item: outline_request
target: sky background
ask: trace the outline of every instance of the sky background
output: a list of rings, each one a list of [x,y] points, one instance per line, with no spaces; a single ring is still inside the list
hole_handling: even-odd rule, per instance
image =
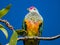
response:
[[[5,8],[7,5],[12,4],[10,11],[6,14],[7,15],[2,18],[3,19],[4,19],[10,22],[10,24],[14,27],[15,31],[17,29],[21,29],[22,25],[22,22],[26,14],[28,13],[27,8],[29,8],[31,6],[35,6],[39,11],[39,12],[42,16],[44,20],[44,26],[42,34],[42,36],[46,37],[49,36],[54,36],[60,34],[60,1],[58,0],[0,0],[0,9]],[[0,43],[2,43],[2,45],[4,45],[9,42],[10,38],[12,34],[12,31],[6,27],[5,24],[1,23],[3,25],[4,25],[7,31],[8,31],[9,37],[7,40],[4,35],[0,30]],[[57,40],[48,41],[50,40],[42,40],[40,41],[40,45],[60,45],[60,39],[55,39]],[[18,43],[17,41],[17,45],[23,45],[23,41],[19,41]]]

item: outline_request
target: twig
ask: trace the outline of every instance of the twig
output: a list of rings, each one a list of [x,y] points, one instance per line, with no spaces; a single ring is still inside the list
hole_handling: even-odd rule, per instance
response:
[[[60,35],[55,35],[57,36],[49,37],[37,37],[39,36],[31,37],[26,37],[28,36],[24,37],[20,37],[16,40],[23,40],[28,39],[33,40],[31,39],[43,40],[53,40],[59,38],[60,38]]]
[[[6,24],[6,25],[9,29],[14,30],[14,29],[9,23],[7,20],[4,20],[0,19],[0,22],[2,22]]]

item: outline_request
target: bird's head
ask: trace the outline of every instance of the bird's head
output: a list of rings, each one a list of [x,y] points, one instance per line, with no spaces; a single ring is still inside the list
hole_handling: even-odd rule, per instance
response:
[[[30,12],[37,12],[38,11],[36,7],[32,6],[31,7],[26,9]]]

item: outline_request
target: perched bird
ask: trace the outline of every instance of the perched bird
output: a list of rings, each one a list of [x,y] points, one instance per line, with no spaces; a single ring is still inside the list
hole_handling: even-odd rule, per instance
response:
[[[0,9],[0,18],[1,18],[8,13],[9,9],[10,11],[11,4],[9,4],[5,9],[4,7],[1,11]]]
[[[26,32],[25,36],[29,37],[40,36],[41,36],[43,27],[43,19],[39,12],[38,11],[36,7],[32,6],[29,8],[28,9],[29,13],[25,16],[24,21],[23,19],[22,29],[26,31],[18,30],[17,31],[17,32],[19,35],[23,33],[21,32]],[[30,39],[22,41],[24,42],[24,45],[39,45],[39,40],[34,40],[36,39],[28,40]]]
[[[27,32],[26,36],[30,37],[37,36],[41,36],[42,32],[42,27],[43,29],[42,25],[43,27],[43,19],[39,12],[38,11],[36,7],[32,6],[33,7],[28,8],[29,13],[25,16],[23,23],[23,29],[27,31]],[[26,45],[39,45],[39,40],[25,40],[24,43]]]

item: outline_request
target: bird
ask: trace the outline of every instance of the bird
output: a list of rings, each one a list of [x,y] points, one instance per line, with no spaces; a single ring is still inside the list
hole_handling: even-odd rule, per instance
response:
[[[42,35],[42,31],[43,31],[43,17],[41,15],[38,10],[35,6],[31,6],[31,7],[27,8],[27,10],[29,11],[25,16],[22,24],[22,30],[18,30],[16,31],[19,35],[24,33],[24,37],[28,36],[27,37],[34,37],[34,36],[37,36],[37,37]],[[23,40],[24,45],[39,45],[39,42],[41,42],[39,40],[35,40],[35,39],[30,40],[28,39],[28,40]],[[24,33],[25,31],[26,33]],[[24,31],[21,31],[24,30]],[[23,33],[22,33],[23,32]]]
[[[43,18],[40,13],[39,13],[37,8],[33,6],[32,6],[26,10],[30,11],[29,12],[25,17],[24,21],[23,25],[24,23],[23,28],[23,29],[27,31],[27,32],[26,36],[30,37],[37,36],[41,36],[42,35],[43,23]],[[28,41],[24,41],[25,45],[39,45],[39,40],[26,40]],[[25,26],[26,26],[26,27],[25,28]]]
[[[11,4],[9,4],[5,9],[4,7],[1,11],[0,9],[0,18],[1,18],[6,15],[9,11],[11,7]]]

